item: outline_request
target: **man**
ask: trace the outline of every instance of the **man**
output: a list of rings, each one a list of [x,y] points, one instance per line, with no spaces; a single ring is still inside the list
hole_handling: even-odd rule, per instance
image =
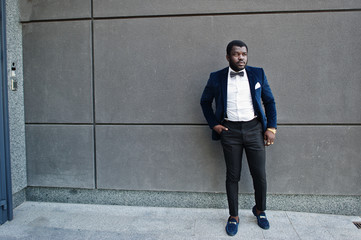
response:
[[[263,69],[254,67],[247,66],[248,58],[248,48],[246,44],[239,40],[234,40],[228,44],[226,58],[230,66],[216,72],[211,73],[208,81],[201,98],[201,105],[203,113],[212,131],[212,136],[213,140],[221,140],[226,164],[226,190],[230,216],[227,221],[226,230],[227,234],[232,236],[237,233],[239,220],[238,213],[238,184],[241,172],[243,150],[245,150],[252,179],[255,193],[255,205],[252,210],[253,214],[257,217],[257,221],[259,226],[264,229],[269,229],[269,223],[264,212],[266,209],[266,189],[267,191],[265,164],[265,146],[269,146],[274,143],[277,125],[275,101]],[[213,99],[216,104],[215,112],[212,107]],[[262,103],[264,107],[265,111],[263,110]]]

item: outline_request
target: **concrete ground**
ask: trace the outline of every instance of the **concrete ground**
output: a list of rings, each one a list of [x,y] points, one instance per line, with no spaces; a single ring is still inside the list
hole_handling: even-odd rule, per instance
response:
[[[0,226],[0,240],[67,240],[84,239],[89,240],[154,239],[158,240],[165,239],[175,240],[180,239],[194,240],[199,239],[211,240],[234,239],[252,240],[265,239],[315,239],[356,240],[361,239],[361,229],[357,229],[353,222],[361,222],[360,216],[346,216],[279,211],[266,211],[271,226],[269,230],[263,230],[257,226],[256,219],[252,214],[250,209],[240,211],[240,222],[238,235],[232,237],[226,236],[225,225],[228,216],[226,209],[206,209],[172,208],[138,207],[55,203],[35,202],[25,202],[14,210],[14,219]]]

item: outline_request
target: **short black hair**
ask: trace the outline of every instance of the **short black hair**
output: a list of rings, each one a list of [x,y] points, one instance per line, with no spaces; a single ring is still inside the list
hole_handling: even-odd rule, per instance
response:
[[[230,42],[227,46],[226,51],[228,56],[230,56],[233,46],[246,47],[248,53],[248,48],[246,44],[243,41],[239,40],[234,40]]]

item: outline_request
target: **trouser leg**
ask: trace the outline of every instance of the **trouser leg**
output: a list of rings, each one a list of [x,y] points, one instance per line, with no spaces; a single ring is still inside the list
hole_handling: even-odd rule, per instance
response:
[[[241,143],[241,139],[238,135],[241,133],[235,128],[227,125],[229,130],[222,133],[221,143],[223,148],[224,156],[226,164],[226,187],[227,197],[229,209],[229,214],[232,216],[238,216],[238,184],[240,180],[243,147]]]
[[[246,153],[249,167],[251,175],[252,176],[255,195],[256,208],[261,211],[265,211],[266,209],[266,200],[267,184],[266,180],[265,161],[265,153],[261,151],[246,150]]]
[[[266,161],[265,150],[263,136],[262,128],[260,124],[256,128],[249,132],[247,141],[245,146],[245,150],[250,171],[253,180],[253,184],[255,193],[256,208],[261,211],[266,211],[266,198],[267,186],[265,165]]]

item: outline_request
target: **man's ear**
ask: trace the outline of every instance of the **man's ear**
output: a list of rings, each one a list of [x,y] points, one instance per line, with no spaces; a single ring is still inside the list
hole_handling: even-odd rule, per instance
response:
[[[229,63],[230,59],[228,55],[227,53],[226,58]]]

